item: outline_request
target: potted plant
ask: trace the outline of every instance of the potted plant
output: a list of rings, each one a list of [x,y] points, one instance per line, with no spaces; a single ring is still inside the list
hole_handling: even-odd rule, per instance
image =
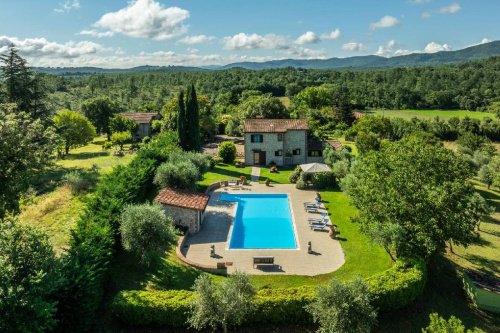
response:
[[[266,187],[267,186],[270,186],[270,181],[271,181],[268,177],[265,182]]]

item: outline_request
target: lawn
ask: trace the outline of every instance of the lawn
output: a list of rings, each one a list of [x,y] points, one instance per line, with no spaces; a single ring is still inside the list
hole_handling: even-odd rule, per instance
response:
[[[466,115],[467,117],[481,120],[484,118],[488,117],[495,120],[495,115],[491,113],[475,111],[459,110],[387,110],[377,109],[370,111],[374,114],[381,115],[388,117],[397,117],[405,119],[410,119],[414,117],[425,119],[433,119],[437,117],[444,119],[455,117],[464,118]]]
[[[32,185],[37,193],[22,209],[20,216],[21,222],[37,226],[46,231],[52,244],[59,254],[70,239],[70,232],[84,209],[83,195],[76,196],[71,193],[70,189],[62,184],[62,177],[69,171],[78,169],[83,170],[88,170],[94,165],[98,166],[100,175],[110,171],[115,165],[125,165],[132,160],[133,154],[125,153],[124,157],[113,156],[112,152],[102,151],[103,138],[97,138],[88,145],[72,150],[65,158],[57,161],[55,165],[33,181]]]
[[[249,181],[251,178],[251,171],[252,167],[248,166],[242,168],[227,164],[219,163],[211,170],[207,172],[203,176],[203,180],[197,182],[198,190],[203,191],[210,185],[216,182],[232,179],[238,179],[242,176],[245,176]]]
[[[289,178],[290,173],[292,173],[295,168],[296,167],[279,167],[278,165],[277,170],[279,171],[275,173],[271,173],[269,167],[262,167],[261,170],[260,179],[259,183],[264,183],[268,177],[271,181],[271,183],[284,184],[289,184],[290,182],[288,176]]]

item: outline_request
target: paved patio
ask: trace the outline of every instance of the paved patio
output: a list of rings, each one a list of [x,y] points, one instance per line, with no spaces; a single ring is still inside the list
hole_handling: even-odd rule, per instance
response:
[[[245,272],[249,274],[273,274],[314,275],[328,273],[336,270],[344,264],[344,256],[339,241],[330,238],[327,231],[311,231],[306,218],[319,215],[305,212],[302,203],[314,201],[315,195],[314,191],[297,190],[294,184],[274,184],[270,187],[253,182],[244,190],[236,190],[228,188],[222,188],[213,192],[207,207],[203,224],[199,233],[187,237],[182,252],[189,260],[202,264],[215,264],[219,262],[232,262],[227,271],[230,274],[236,270]],[[285,193],[289,195],[292,207],[292,217],[294,221],[299,245],[298,249],[259,249],[255,250],[237,249],[232,250],[228,248],[235,208],[235,204],[218,200],[221,193]],[[253,267],[253,256],[274,256],[276,267],[265,266]],[[210,258],[210,245],[215,245],[216,258]],[[312,242],[312,254],[307,253],[308,241]]]

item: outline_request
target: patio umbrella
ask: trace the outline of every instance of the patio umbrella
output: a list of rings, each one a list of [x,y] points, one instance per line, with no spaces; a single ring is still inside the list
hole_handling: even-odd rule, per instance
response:
[[[314,173],[324,172],[328,172],[332,171],[330,167],[328,165],[321,163],[311,163],[307,164],[301,164],[300,166],[302,170],[305,174]]]

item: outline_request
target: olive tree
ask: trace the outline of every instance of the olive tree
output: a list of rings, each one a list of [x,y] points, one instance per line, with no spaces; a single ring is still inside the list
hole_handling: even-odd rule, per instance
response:
[[[188,160],[175,162],[174,161],[161,164],[157,170],[154,179],[155,184],[161,187],[169,187],[181,189],[193,189],[196,187],[196,183],[201,177],[199,170],[194,163]]]
[[[61,110],[55,115],[53,120],[59,134],[63,142],[64,149],[66,156],[69,152],[70,148],[73,148],[85,145],[92,141],[96,134],[95,128],[89,120],[83,115],[77,112],[66,109]]]
[[[222,158],[223,162],[226,163],[233,163],[236,157],[236,147],[234,143],[230,141],[226,141],[221,143],[218,150],[218,154],[220,158]]]
[[[195,296],[190,305],[188,324],[195,329],[201,329],[208,327],[215,329],[221,326],[224,332],[228,331],[229,326],[233,326],[240,325],[252,310],[252,302],[255,292],[247,275],[236,272],[219,285],[215,283],[209,275],[205,274],[198,277],[194,284]]]
[[[173,220],[169,217],[167,217],[158,205],[142,204],[127,206],[123,211],[121,217],[121,224],[120,228],[122,243],[124,249],[137,255],[143,263],[149,265],[156,256],[160,255],[163,250],[175,239],[175,234],[173,226]]]
[[[314,322],[319,324],[318,333],[368,333],[376,323],[376,318],[377,314],[371,302],[372,298],[368,285],[365,281],[360,278],[356,278],[352,282],[346,283],[332,279],[328,285],[319,287],[316,298],[310,304],[306,306],[306,310],[312,314]]]

